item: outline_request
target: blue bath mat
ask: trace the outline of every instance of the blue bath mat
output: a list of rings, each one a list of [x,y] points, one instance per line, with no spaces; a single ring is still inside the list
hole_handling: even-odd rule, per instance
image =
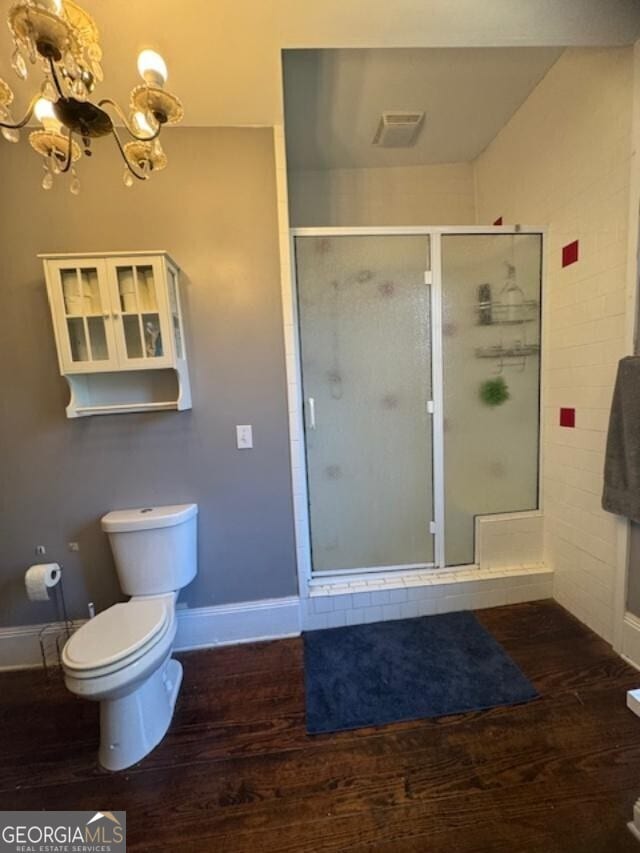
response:
[[[308,632],[304,633],[304,650],[307,729],[309,733],[323,733],[428,717],[436,717],[499,706],[520,704],[538,697],[536,690],[498,643],[470,611]]]

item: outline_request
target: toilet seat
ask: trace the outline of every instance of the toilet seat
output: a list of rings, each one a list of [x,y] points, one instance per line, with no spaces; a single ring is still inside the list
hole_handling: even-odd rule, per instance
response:
[[[171,624],[172,607],[168,607],[167,596],[134,599],[112,606],[84,624],[69,640],[63,649],[62,660],[64,668],[77,678],[91,678],[109,674],[132,664],[158,643],[167,632]]]

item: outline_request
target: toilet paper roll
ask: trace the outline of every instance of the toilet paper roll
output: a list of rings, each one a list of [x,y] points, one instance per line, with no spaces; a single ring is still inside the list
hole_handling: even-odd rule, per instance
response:
[[[62,573],[60,566],[56,563],[48,564],[37,564],[30,567],[25,574],[25,585],[28,598],[33,601],[45,601],[49,599],[49,591],[52,589],[60,582]]]

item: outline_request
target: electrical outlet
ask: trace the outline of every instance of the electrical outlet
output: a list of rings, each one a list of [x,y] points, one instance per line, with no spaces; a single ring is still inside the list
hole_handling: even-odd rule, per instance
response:
[[[79,543],[74,541],[70,541],[69,543],[68,541],[68,550],[71,552],[79,552],[80,548],[79,547]]]

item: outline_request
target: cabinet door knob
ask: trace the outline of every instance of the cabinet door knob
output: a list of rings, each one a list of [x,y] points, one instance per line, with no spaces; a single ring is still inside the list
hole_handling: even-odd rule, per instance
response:
[[[120,315],[116,312],[115,311],[112,315],[113,319],[118,319]]]
[[[107,312],[104,312],[103,315],[104,319],[108,319],[110,316],[111,315]]]

